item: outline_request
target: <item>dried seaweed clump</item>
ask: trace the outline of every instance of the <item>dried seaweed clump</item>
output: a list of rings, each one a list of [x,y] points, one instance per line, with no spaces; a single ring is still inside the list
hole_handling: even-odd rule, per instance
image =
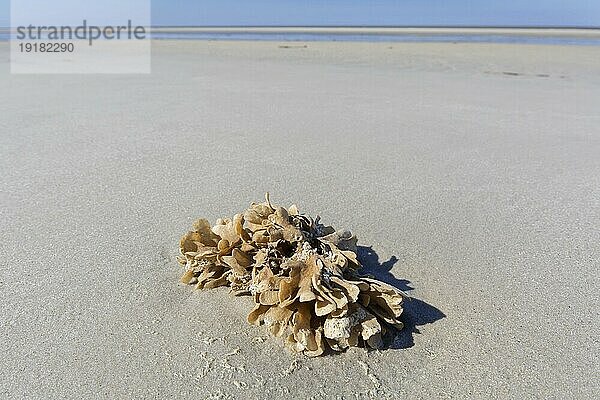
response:
[[[243,213],[234,215],[232,219],[218,219],[212,228],[206,219],[197,220],[191,230],[180,239],[180,254],[178,261],[187,268],[180,281],[187,284],[195,284],[197,288],[211,288],[228,285],[234,295],[252,295],[256,305],[248,316],[248,322],[257,325],[265,324],[271,333],[277,336],[286,335],[286,343],[292,351],[312,356],[321,355],[327,347],[339,352],[351,346],[365,345],[372,348],[382,348],[382,338],[388,329],[401,329],[403,325],[398,319],[402,311],[403,293],[391,286],[369,277],[359,275],[357,271],[361,267],[357,259],[357,238],[347,231],[341,232],[320,223],[318,217],[314,219],[299,213],[295,204],[288,208],[272,206],[267,193],[265,203],[254,203]]]

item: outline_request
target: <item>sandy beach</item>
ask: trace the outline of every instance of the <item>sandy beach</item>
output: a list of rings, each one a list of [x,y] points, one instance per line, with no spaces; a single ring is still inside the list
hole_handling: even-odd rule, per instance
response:
[[[192,398],[196,399],[273,398],[460,398],[593,398],[599,395],[600,144],[600,47],[486,44],[162,41],[153,42],[151,75],[10,75],[8,42],[0,42],[0,267],[0,396],[4,398]],[[276,203],[293,204],[337,227],[351,229],[358,237],[363,261],[373,274],[407,291],[414,298],[405,309],[406,328],[388,350],[367,352],[364,348],[312,359],[290,354],[279,340],[245,321],[253,300],[229,296],[227,288],[199,291],[177,283],[183,269],[176,262],[178,240],[196,218],[230,215],[261,199],[268,190]]]

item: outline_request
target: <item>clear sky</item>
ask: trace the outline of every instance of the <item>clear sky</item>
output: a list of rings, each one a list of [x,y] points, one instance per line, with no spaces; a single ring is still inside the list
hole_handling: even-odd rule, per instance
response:
[[[450,26],[465,25],[508,26],[589,26],[600,27],[600,0],[394,0],[224,0],[152,0],[152,25],[360,25],[416,26],[423,25]],[[0,26],[9,26],[9,8],[10,0],[0,0]],[[28,0],[11,0],[15,2]]]

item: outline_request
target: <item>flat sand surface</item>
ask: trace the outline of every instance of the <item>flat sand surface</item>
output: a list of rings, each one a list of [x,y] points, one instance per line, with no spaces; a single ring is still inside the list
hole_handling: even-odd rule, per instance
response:
[[[8,43],[0,45],[0,398],[224,398],[557,398],[591,398],[599,395],[600,137],[600,48],[485,44],[313,43],[155,41],[151,75],[9,75]],[[406,305],[407,328],[388,350],[368,352],[361,348],[315,359],[294,356],[261,328],[245,323],[252,299],[231,297],[224,288],[199,292],[177,283],[182,270],[175,261],[178,240],[196,218],[230,215],[263,198],[268,190],[274,203],[292,204],[337,227],[351,229],[360,239],[363,260],[375,274],[407,290],[416,299]]]

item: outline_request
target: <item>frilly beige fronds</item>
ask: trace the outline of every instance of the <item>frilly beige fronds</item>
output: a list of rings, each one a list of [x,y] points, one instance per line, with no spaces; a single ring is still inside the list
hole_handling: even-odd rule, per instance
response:
[[[327,347],[335,351],[342,351],[350,346],[365,345],[372,348],[382,348],[382,337],[389,328],[402,329],[403,325],[399,320],[405,295],[393,287],[375,279],[359,275],[357,271],[361,266],[357,258],[357,238],[348,231],[336,231],[331,227],[300,213],[295,205],[288,208],[272,206],[267,192],[265,202],[251,205],[244,213],[218,220],[212,228],[206,218],[196,221],[192,230],[181,238],[179,262],[187,268],[180,281],[186,284],[195,284],[197,288],[211,288],[228,285],[234,295],[252,295],[255,305],[248,316],[249,324],[265,325],[272,334],[279,337],[287,334],[285,343],[293,352],[301,352],[309,356],[321,356]]]

